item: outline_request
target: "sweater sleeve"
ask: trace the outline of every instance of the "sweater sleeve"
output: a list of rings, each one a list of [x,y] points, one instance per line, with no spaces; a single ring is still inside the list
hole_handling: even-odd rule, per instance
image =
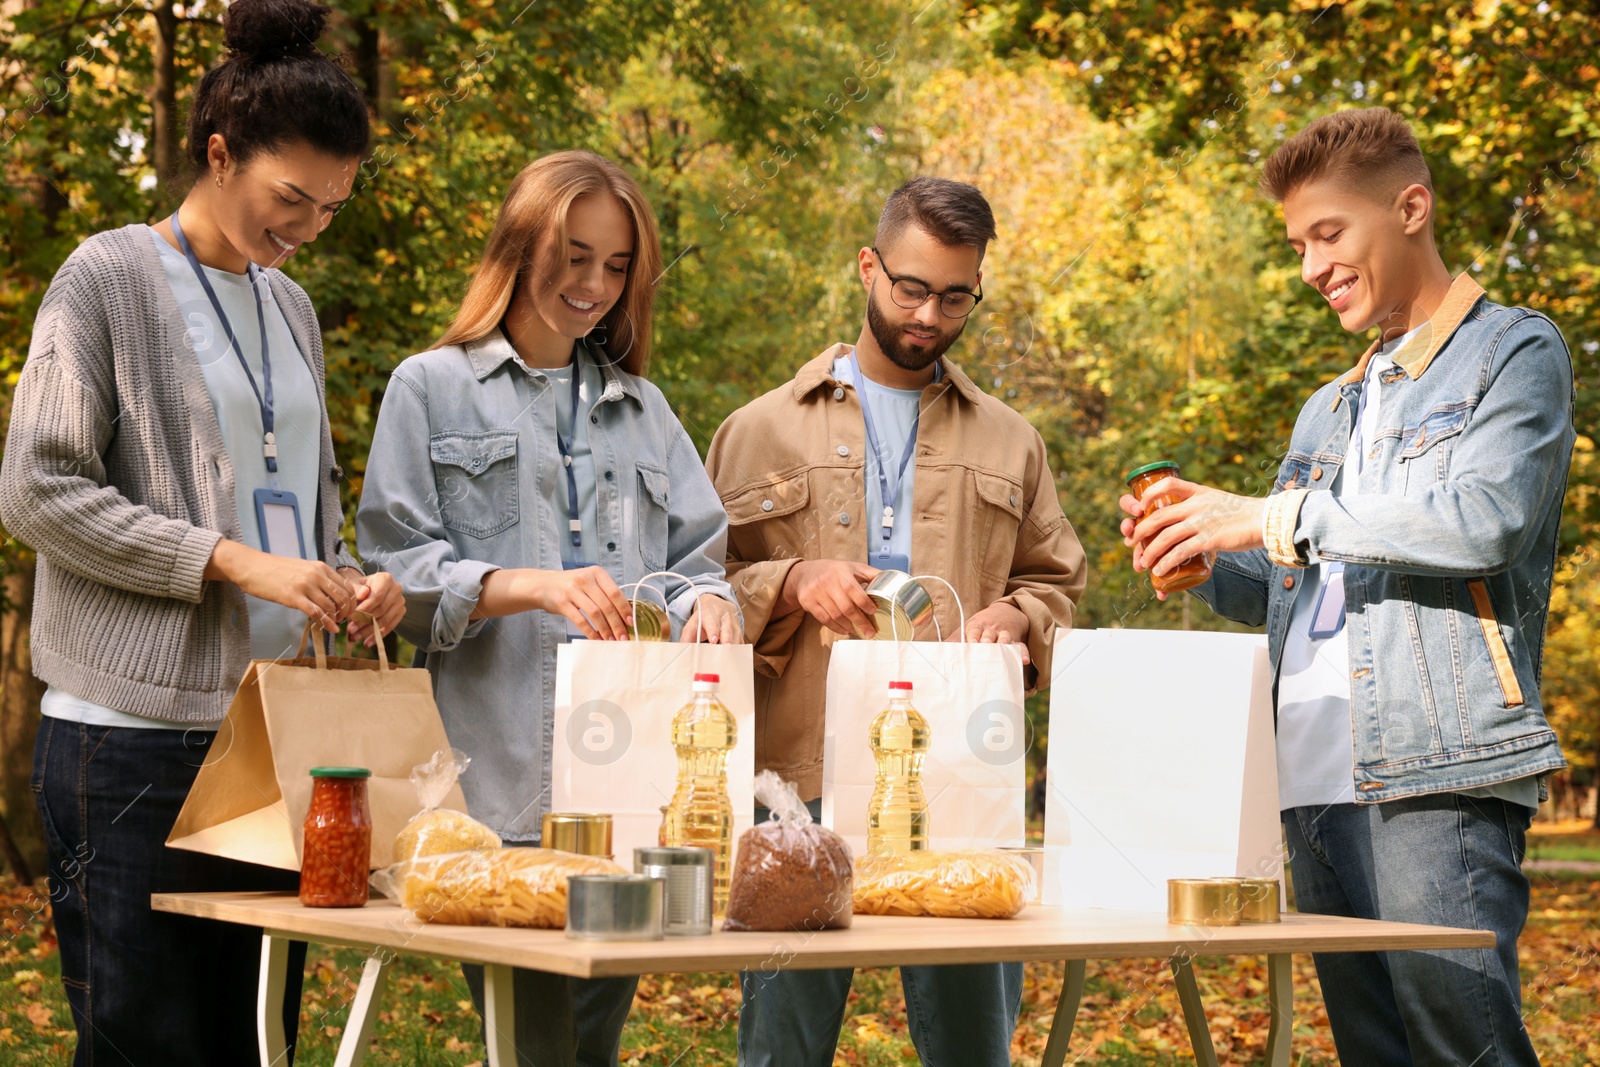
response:
[[[97,379],[113,390],[111,327],[98,293],[91,264],[71,257],[56,276],[36,318],[29,356],[16,387],[0,476],[0,516],[8,530],[59,567],[107,586],[198,603],[204,592],[203,571],[222,533],[165,516],[129,500],[116,486],[108,484],[103,455],[116,430],[116,398],[90,386],[73,368],[81,364],[102,364],[108,369]],[[172,473],[152,470],[145,475],[155,481]]]

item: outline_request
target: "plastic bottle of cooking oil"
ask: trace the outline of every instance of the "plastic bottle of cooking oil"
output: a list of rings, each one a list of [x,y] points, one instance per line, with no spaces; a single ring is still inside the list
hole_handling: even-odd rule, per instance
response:
[[[889,705],[873,720],[868,738],[876,761],[875,787],[869,804],[868,853],[875,855],[894,855],[928,848],[928,808],[921,777],[923,762],[931,742],[927,720],[911,703],[912,682],[891,680],[888,689]]]
[[[719,914],[725,912],[728,899],[733,819],[726,774],[726,757],[736,744],[737,729],[734,717],[715,693],[720,680],[717,674],[695,674],[693,685],[693,699],[674,716],[670,734],[678,760],[677,787],[665,813],[664,845],[691,846],[716,850],[713,910]]]

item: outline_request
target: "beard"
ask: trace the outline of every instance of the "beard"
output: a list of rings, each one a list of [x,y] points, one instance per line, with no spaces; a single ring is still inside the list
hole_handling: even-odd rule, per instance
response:
[[[955,330],[947,335],[940,332],[932,343],[922,348],[911,347],[904,340],[904,327],[895,325],[889,321],[874,294],[868,294],[867,322],[874,339],[883,353],[897,366],[908,371],[917,372],[927,369],[954,344],[964,330],[967,321],[963,319]]]

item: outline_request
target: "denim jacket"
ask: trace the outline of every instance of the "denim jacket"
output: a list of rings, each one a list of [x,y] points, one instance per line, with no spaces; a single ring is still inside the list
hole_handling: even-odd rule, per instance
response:
[[[425,352],[407,359],[392,373],[377,423],[355,524],[366,561],[390,571],[406,590],[407,614],[398,631],[423,652],[450,742],[474,760],[461,782],[471,813],[510,841],[536,841],[550,794],[556,652],[566,639],[565,619],[539,610],[491,620],[470,621],[486,574],[498,568],[562,569],[559,541],[567,518],[543,505],[548,487],[563,477],[550,379],[523,366],[498,330],[480,341]],[[727,517],[688,435],[655,385],[606,365],[604,391],[585,414],[596,473],[598,562],[622,585],[658,570],[674,570],[696,583],[665,582],[675,634],[682,628],[700,593],[735,599],[724,577]]]
[[[1349,644],[1356,803],[1480,787],[1558,769],[1565,763],[1540,702],[1541,661],[1565,486],[1575,437],[1573,375],[1569,351],[1553,322],[1536,312],[1493,304],[1469,276],[1461,275],[1432,319],[1395,357],[1396,368],[1381,376],[1381,425],[1366,449],[1358,496],[1337,497],[1327,491],[1343,463],[1373,345],[1355,369],[1315,393],[1300,414],[1267,507],[1265,549],[1220,555],[1212,580],[1194,591],[1218,613],[1242,623],[1266,626],[1275,678],[1303,566],[1316,561],[1343,561]]]

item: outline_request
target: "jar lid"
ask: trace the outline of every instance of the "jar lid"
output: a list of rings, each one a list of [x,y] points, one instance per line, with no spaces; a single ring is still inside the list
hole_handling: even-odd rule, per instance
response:
[[[310,770],[310,775],[314,777],[343,778],[368,778],[371,774],[370,769],[357,767],[330,767],[315,767]]]
[[[1179,469],[1179,464],[1172,460],[1161,460],[1134,468],[1126,476],[1125,481],[1130,483],[1136,478],[1144,474],[1154,471],[1169,468],[1175,470]]]

